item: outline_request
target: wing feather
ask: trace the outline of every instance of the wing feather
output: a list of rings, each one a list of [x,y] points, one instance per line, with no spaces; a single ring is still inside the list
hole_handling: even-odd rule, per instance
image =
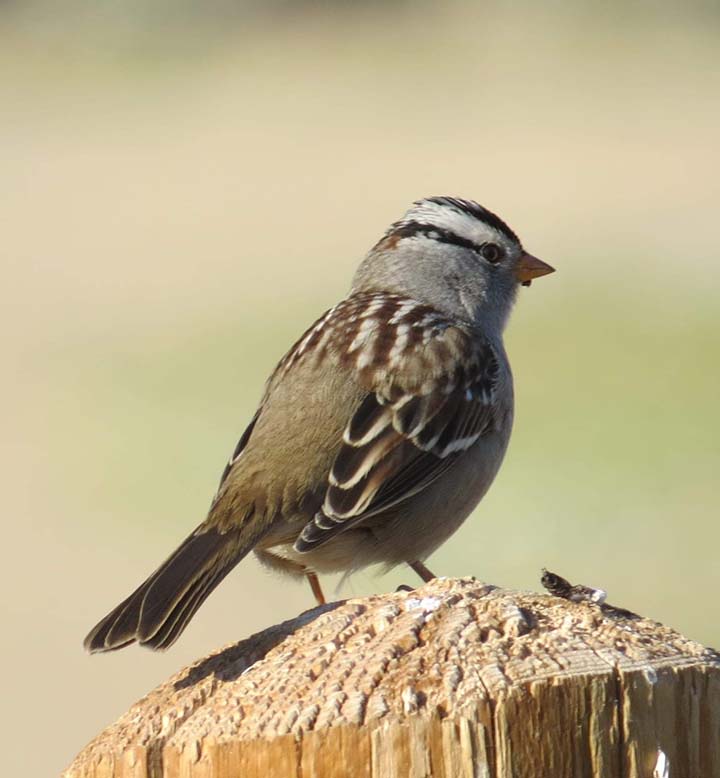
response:
[[[342,446],[334,462],[330,475],[330,485],[345,489],[349,489],[368,476],[371,471],[404,439],[390,425],[390,419],[388,419],[385,429],[373,439],[363,445],[358,446],[346,445]]]
[[[354,332],[352,354],[359,382],[366,387],[367,393],[349,421],[328,479],[328,486],[322,508],[306,526],[295,544],[296,550],[307,551],[325,542],[335,535],[412,497],[444,473],[457,458],[489,430],[495,427],[501,415],[497,400],[499,358],[492,346],[471,328],[452,325],[436,311],[411,301],[397,302],[392,318],[376,324],[383,331],[383,338],[373,338],[373,330],[365,323],[363,331],[367,344]],[[395,359],[396,370],[388,370],[390,355],[396,355],[398,341],[387,337],[390,326],[404,327],[401,338],[406,347],[401,359]],[[368,356],[368,344],[375,346],[374,355]],[[342,353],[342,342],[335,342],[338,353]],[[399,306],[403,306],[403,315],[398,314]],[[410,332],[414,326],[421,332]]]

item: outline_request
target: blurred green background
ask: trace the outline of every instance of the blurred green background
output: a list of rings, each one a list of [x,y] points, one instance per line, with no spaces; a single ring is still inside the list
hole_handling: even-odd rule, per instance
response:
[[[720,193],[720,16],[715,3],[479,3],[119,2],[96,3],[6,2],[0,5],[0,199],[5,420],[0,452],[4,477],[3,730],[10,735],[8,775],[55,775],[94,734],[182,664],[311,606],[310,592],[245,560],[204,606],[178,645],[164,656],[137,649],[91,658],[82,653],[81,640],[91,625],[145,577],[203,517],[225,461],[253,411],[267,373],[303,328],[344,294],[356,263],[389,224],[417,197],[441,193],[474,198],[507,219],[531,250],[559,270],[522,291],[507,337],[517,385],[517,425],[505,465],[490,494],[462,530],[431,559],[431,568],[444,575],[473,575],[503,586],[536,589],[541,566],[609,591],[609,601],[668,623],[702,642],[718,645],[720,408],[720,323],[717,222]],[[390,590],[413,575],[397,571],[382,578],[356,574],[337,596]]]

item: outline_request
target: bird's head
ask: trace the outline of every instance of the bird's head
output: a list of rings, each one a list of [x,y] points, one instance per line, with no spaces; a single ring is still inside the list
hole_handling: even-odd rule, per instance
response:
[[[525,251],[518,237],[499,217],[473,201],[450,197],[430,197],[415,202],[402,218],[391,226],[362,262],[353,281],[353,291],[389,291],[408,295],[457,317],[479,324],[503,329],[520,285],[529,285],[532,279],[553,272],[553,268]]]

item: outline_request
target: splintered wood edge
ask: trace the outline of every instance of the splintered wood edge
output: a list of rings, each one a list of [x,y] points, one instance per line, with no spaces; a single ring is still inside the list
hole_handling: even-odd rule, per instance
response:
[[[548,595],[502,590],[471,579],[437,579],[418,589],[328,604],[227,647],[189,666],[147,695],[90,743],[63,775],[67,778],[133,778],[177,775],[192,778],[233,775],[325,776],[341,763],[345,775],[375,777],[392,775],[475,776],[536,775],[526,767],[541,754],[552,754],[553,764],[571,766],[587,761],[603,776],[652,775],[659,759],[694,767],[687,776],[720,773],[720,656],[663,625],[608,606],[571,602]]]

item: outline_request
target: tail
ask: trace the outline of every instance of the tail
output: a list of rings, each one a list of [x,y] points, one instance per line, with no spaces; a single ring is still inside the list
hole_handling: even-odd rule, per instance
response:
[[[134,642],[158,650],[166,649],[175,642],[205,599],[248,551],[248,545],[240,543],[240,532],[233,530],[223,532],[203,527],[188,537],[180,546],[142,585],[95,626],[85,638],[84,647],[92,653],[116,650]]]

